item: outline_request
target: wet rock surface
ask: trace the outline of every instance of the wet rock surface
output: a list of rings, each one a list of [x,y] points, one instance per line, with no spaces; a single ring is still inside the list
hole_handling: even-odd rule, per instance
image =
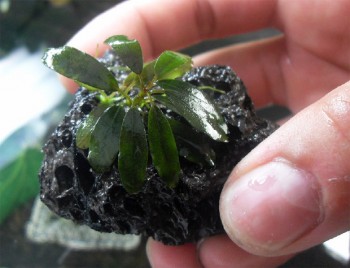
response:
[[[168,245],[175,245],[197,241],[201,238],[223,232],[218,209],[219,198],[223,185],[232,169],[246,154],[276,129],[276,124],[257,117],[252,103],[242,82],[230,68],[222,66],[197,67],[183,77],[183,80],[198,86],[209,86],[227,92],[223,94],[212,90],[206,90],[207,94],[211,95],[229,127],[229,143],[223,143],[212,141],[208,142],[216,153],[215,167],[204,167],[181,158],[182,175],[176,188],[171,189],[160,179],[154,167],[150,163],[147,169],[147,180],[141,191],[136,194],[130,194],[126,192],[121,183],[116,163],[110,171],[100,174],[93,171],[87,160],[87,150],[81,150],[75,146],[75,134],[78,126],[87,115],[98,103],[94,94],[82,88],[77,92],[75,98],[63,120],[52,134],[43,148],[45,156],[40,173],[41,192],[40,196],[42,201],[52,210],[59,215],[102,232],[114,232],[122,234],[143,234],[151,237]],[[107,54],[101,61],[110,67],[119,64],[112,54]],[[117,73],[116,77],[122,77],[124,73]],[[168,116],[174,116],[169,112]]]

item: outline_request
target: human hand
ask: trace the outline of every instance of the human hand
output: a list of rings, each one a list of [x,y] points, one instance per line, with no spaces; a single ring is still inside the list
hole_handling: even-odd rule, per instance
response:
[[[256,148],[235,167],[223,190],[220,205],[221,218],[228,235],[215,236],[205,239],[198,245],[189,244],[177,247],[168,247],[152,240],[148,243],[148,256],[153,267],[231,267],[237,265],[241,267],[274,267],[284,262],[294,254],[320,243],[349,229],[350,223],[350,166],[348,162],[350,155],[350,82],[344,83],[350,79],[350,22],[348,18],[350,2],[346,0],[279,1],[275,0],[254,1],[240,0],[177,0],[145,0],[126,2],[102,14],[83,29],[70,41],[70,45],[94,54],[96,43],[102,43],[104,39],[113,34],[123,34],[139,40],[142,45],[146,60],[154,57],[166,49],[178,49],[202,40],[257,30],[268,27],[275,27],[282,31],[284,35],[264,40],[238,45],[203,54],[195,58],[195,64],[200,65],[216,63],[230,65],[244,81],[256,105],[261,106],[272,103],[288,106],[295,115],[279,129]],[[73,85],[63,81],[72,91]]]

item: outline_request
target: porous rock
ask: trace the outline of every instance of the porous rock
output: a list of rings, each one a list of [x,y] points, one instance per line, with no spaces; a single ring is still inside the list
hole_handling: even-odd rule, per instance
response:
[[[98,102],[94,94],[82,88],[76,93],[75,98],[61,123],[56,128],[43,148],[45,155],[39,176],[41,185],[40,198],[49,208],[62,217],[72,220],[80,224],[85,224],[96,230],[103,232],[115,232],[121,234],[143,234],[151,237],[168,245],[177,245],[185,243],[198,241],[200,238],[224,232],[219,215],[219,197],[224,183],[235,165],[252,149],[276,129],[276,124],[257,117],[252,103],[240,78],[227,66],[216,66],[197,67],[182,77],[183,80],[198,86],[210,86],[226,92],[225,94],[210,90],[206,90],[207,94],[211,95],[229,127],[229,143],[211,142],[211,146],[215,149],[216,155],[215,166],[211,167],[201,166],[180,158],[182,171],[178,185],[173,189],[169,188],[159,177],[153,165],[149,164],[147,170],[147,179],[139,194],[130,194],[126,192],[121,183],[118,170],[117,163],[112,167],[111,171],[100,174],[93,171],[87,159],[87,151],[77,148],[75,142],[75,135],[77,128],[82,121]],[[106,66],[111,67],[119,64],[113,54],[107,53],[101,60]],[[118,80],[124,74],[115,73]]]

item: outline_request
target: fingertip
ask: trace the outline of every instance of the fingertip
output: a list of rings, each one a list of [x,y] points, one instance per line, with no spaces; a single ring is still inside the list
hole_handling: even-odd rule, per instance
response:
[[[250,252],[261,255],[280,255],[283,249],[298,239],[318,226],[324,220],[324,213],[320,188],[312,174],[300,169],[280,159],[271,162],[261,166],[243,175],[233,184],[228,184],[223,191],[220,205],[222,220],[226,231],[233,240]]]
[[[73,94],[76,92],[79,86],[79,85],[72,80],[65,77],[61,75],[58,75],[58,77],[60,81],[67,90],[69,92]]]
[[[222,268],[229,267],[238,267],[242,268],[259,267],[276,267],[284,263],[294,255],[279,256],[277,257],[264,257],[251,254],[239,247],[231,241],[227,235],[219,235],[207,238],[200,244],[199,251],[199,256],[200,260],[204,267],[218,267]]]
[[[150,238],[147,242],[146,248],[146,252],[151,266],[156,268],[158,267],[162,268],[173,267],[181,267],[198,268],[202,267],[197,256],[197,249],[195,244],[189,243],[184,245],[176,246],[167,246],[160,242],[154,240],[154,239]]]

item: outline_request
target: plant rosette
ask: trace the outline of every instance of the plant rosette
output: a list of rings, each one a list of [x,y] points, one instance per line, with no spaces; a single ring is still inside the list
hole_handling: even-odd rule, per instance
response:
[[[178,52],[166,51],[153,61],[144,64],[140,43],[121,35],[109,37],[105,42],[113,48],[99,60],[72,47],[54,48],[47,50],[43,58],[44,65],[77,82],[81,87],[76,94],[69,110],[43,148],[45,156],[40,173],[41,200],[57,214],[81,224],[85,224],[98,231],[119,233],[144,234],[169,245],[177,245],[198,240],[203,237],[223,232],[218,209],[219,196],[224,183],[233,167],[253,148],[276,129],[276,125],[256,116],[252,103],[242,82],[228,66],[210,66],[193,68],[191,58]]]

